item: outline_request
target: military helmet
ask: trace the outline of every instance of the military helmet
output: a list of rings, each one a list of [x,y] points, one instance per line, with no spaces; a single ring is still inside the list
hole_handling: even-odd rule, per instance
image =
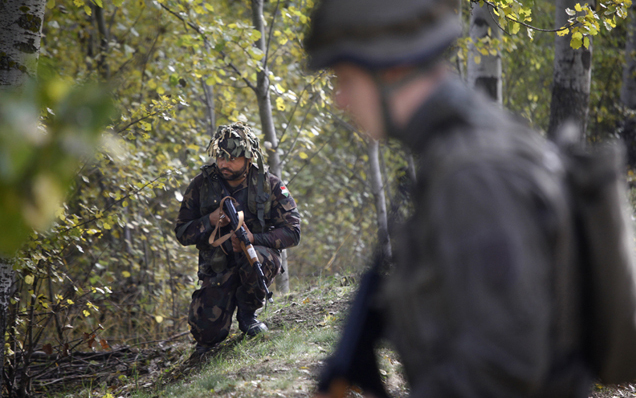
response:
[[[258,140],[251,130],[250,127],[239,122],[228,125],[220,125],[209,144],[207,150],[210,157],[214,159],[220,157],[226,158],[243,156],[256,162],[261,154]]]
[[[375,70],[400,65],[418,65],[425,64],[437,59],[444,51],[461,33],[461,27],[457,11],[460,5],[458,0],[324,0],[313,10],[311,30],[305,41],[305,48],[310,57],[308,65],[310,69],[321,69],[342,62],[350,62],[371,70]]]

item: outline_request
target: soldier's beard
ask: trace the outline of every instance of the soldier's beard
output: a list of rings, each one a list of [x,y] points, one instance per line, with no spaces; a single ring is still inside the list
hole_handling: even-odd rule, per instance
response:
[[[242,169],[238,171],[232,173],[230,169],[226,168],[220,169],[221,174],[222,172],[222,177],[227,181],[235,181],[245,177],[247,168],[249,163],[250,162],[246,161]],[[230,172],[229,176],[225,176],[224,172]]]

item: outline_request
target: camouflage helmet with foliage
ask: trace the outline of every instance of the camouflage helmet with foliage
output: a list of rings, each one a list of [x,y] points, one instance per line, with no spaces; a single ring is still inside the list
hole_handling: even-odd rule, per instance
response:
[[[229,125],[220,125],[209,144],[207,151],[211,158],[215,159],[220,157],[224,158],[237,157],[243,156],[256,162],[262,155],[260,151],[259,142],[255,135],[251,131],[250,127],[240,122],[236,122]]]

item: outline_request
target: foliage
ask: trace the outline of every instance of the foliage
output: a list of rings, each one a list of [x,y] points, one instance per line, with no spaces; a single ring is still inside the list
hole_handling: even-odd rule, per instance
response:
[[[256,99],[251,88],[267,60],[275,122],[279,133],[279,147],[264,146],[279,153],[284,164],[283,177],[299,205],[303,220],[303,244],[289,252],[290,272],[295,281],[307,275],[359,270],[367,263],[375,236],[374,206],[366,182],[366,152],[363,140],[345,127],[330,101],[331,75],[306,75],[303,71],[302,39],[311,2],[268,3],[265,9],[269,50],[266,55],[252,45],[261,34],[251,28],[251,13],[242,5],[232,1],[194,2],[167,0],[162,2],[49,0],[40,63],[50,69],[57,80],[82,82],[99,81],[108,84],[119,115],[110,121],[113,134],[93,157],[83,157],[81,167],[72,169],[73,187],[50,230],[34,232],[13,261],[18,276],[9,320],[10,376],[28,378],[24,371],[30,354],[39,349],[61,357],[79,349],[108,350],[110,346],[157,339],[187,330],[186,316],[191,292],[196,288],[196,249],[181,247],[173,237],[173,225],[184,190],[201,165],[208,161],[205,151],[213,125],[239,121],[248,122],[261,137]],[[383,150],[387,177],[405,166],[402,149],[392,144]],[[208,88],[212,89],[215,121],[210,119]],[[90,97],[82,95],[83,106],[91,105]],[[53,113],[64,114],[51,105]]]
[[[101,88],[91,85],[75,85],[71,82],[60,79],[42,80],[38,83],[30,80],[20,91],[0,93],[0,190],[0,222],[6,230],[12,232],[0,234],[0,255],[11,256],[27,238],[32,229],[43,230],[50,226],[81,161],[92,155],[103,129],[112,112],[112,104]]]
[[[627,18],[627,12],[633,1],[610,0],[596,3],[600,8],[601,16],[595,10],[595,5],[577,3],[574,10],[570,9],[564,10],[570,17],[566,25],[555,29],[542,29],[532,25],[532,9],[533,1],[527,6],[516,0],[499,0],[491,1],[479,0],[480,5],[487,4],[498,18],[500,27],[511,34],[517,34],[522,26],[526,27],[527,36],[532,40],[534,35],[533,31],[554,32],[561,37],[570,34],[570,46],[576,50],[582,46],[589,48],[591,36],[597,36],[602,27],[609,32],[616,27],[617,18],[623,19]]]

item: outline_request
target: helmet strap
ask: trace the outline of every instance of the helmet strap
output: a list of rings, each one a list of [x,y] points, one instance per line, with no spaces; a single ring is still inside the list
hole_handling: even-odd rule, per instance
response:
[[[370,74],[378,90],[383,121],[385,132],[388,135],[396,136],[401,130],[395,122],[389,104],[389,99],[394,92],[400,89],[417,78],[427,74],[433,67],[437,65],[437,62],[430,62],[418,65],[417,65],[408,73],[399,79],[388,84],[382,76],[382,71],[372,70]]]

